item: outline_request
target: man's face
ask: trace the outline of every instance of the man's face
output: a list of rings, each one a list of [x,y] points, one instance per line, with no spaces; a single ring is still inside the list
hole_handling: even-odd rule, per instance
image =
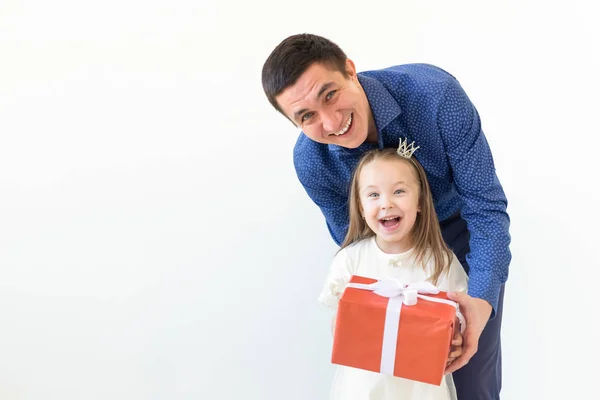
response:
[[[284,113],[290,119],[311,139],[317,142],[327,144],[333,144],[348,148],[355,148],[364,143],[369,134],[369,139],[377,137],[370,107],[366,96],[358,80],[353,62],[348,59],[346,63],[347,78],[341,73],[319,63],[312,64],[300,77],[295,84],[284,90],[276,99]]]

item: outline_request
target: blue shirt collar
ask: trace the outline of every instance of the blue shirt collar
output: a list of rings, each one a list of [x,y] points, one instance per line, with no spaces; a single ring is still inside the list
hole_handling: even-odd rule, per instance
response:
[[[383,149],[383,137],[381,133],[389,123],[398,117],[401,113],[401,109],[398,103],[381,82],[373,78],[358,73],[358,79],[365,93],[372,111],[378,135],[378,147]],[[374,144],[365,142],[355,149],[348,149],[338,145],[329,144],[329,151],[344,151],[352,153],[357,152],[361,153],[376,147]]]

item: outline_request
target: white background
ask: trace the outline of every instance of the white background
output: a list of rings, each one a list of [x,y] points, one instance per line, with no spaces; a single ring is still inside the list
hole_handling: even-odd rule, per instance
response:
[[[503,330],[504,399],[555,399],[594,395],[599,371],[598,285],[599,271],[598,109],[600,31],[591,1],[398,1],[394,2],[262,1],[251,2],[114,0],[101,1],[0,1],[0,399],[54,400],[89,399],[326,399],[334,368],[330,363],[329,313],[315,302],[335,249],[319,211],[310,201],[295,177],[291,156],[298,131],[272,109],[261,90],[261,66],[273,47],[288,35],[303,32],[319,33],[337,42],[362,71],[415,61],[437,64],[457,77],[478,109],[509,201],[513,258],[506,293]]]

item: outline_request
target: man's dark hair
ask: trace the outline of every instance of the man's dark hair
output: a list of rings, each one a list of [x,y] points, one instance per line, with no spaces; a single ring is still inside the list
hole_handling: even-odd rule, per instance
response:
[[[290,36],[282,41],[272,52],[264,63],[262,71],[262,83],[264,91],[270,103],[280,112],[285,115],[279,106],[275,98],[286,89],[296,83],[300,76],[314,63],[320,63],[347,76],[345,65],[347,57],[338,45],[327,39],[316,35],[304,33]]]

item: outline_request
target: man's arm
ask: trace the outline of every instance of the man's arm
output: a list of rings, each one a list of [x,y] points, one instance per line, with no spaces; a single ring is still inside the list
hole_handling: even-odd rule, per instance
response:
[[[511,257],[510,251],[509,218],[506,212],[507,200],[496,173],[491,152],[482,130],[478,113],[456,79],[451,79],[445,93],[444,98],[438,110],[437,122],[453,173],[456,190],[464,203],[461,212],[470,233],[470,253],[466,256],[469,267],[469,295],[487,301],[492,307],[491,318],[495,316],[501,286],[508,278],[508,267]]]
[[[315,185],[308,185],[301,181],[304,188],[311,199],[320,209],[325,218],[328,230],[332,238],[338,246],[343,242],[347,232],[348,226],[348,216],[347,200],[330,189],[326,187],[319,187]]]
[[[455,187],[463,202],[461,214],[466,221],[470,236],[470,253],[466,256],[469,267],[469,295],[462,293],[449,293],[449,298],[458,302],[466,321],[466,327],[463,339],[463,353],[447,367],[446,373],[451,373],[467,364],[478,349],[479,338],[489,319],[495,317],[501,286],[508,278],[508,267],[511,257],[510,251],[509,218],[506,212],[507,201],[495,171],[492,155],[482,130],[478,113],[457,81],[452,79],[447,87],[444,98],[438,111],[437,121],[453,173]]]
[[[316,171],[312,162],[311,158],[307,158],[305,152],[309,152],[312,150],[304,146],[311,146],[299,140],[294,150],[294,164],[298,178],[310,198],[320,209],[325,219],[330,235],[337,245],[341,245],[346,235],[348,227],[348,205],[347,196],[343,196],[328,185],[323,180],[317,179],[320,171]]]

